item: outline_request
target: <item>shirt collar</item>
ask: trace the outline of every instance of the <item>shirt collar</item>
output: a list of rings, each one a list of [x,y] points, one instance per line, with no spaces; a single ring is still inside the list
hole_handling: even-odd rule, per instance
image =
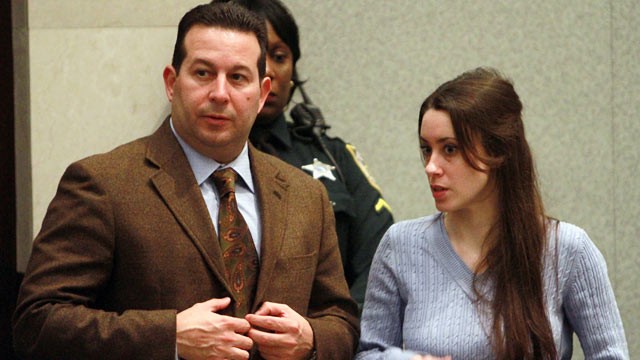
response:
[[[253,193],[255,192],[252,177],[250,163],[248,153],[248,145],[246,142],[240,154],[234,160],[227,164],[222,164],[198,152],[179,136],[174,127],[172,119],[170,121],[171,129],[183,150],[191,167],[197,182],[199,186],[209,178],[213,172],[219,168],[224,168],[231,167],[237,172],[242,179],[248,189]]]

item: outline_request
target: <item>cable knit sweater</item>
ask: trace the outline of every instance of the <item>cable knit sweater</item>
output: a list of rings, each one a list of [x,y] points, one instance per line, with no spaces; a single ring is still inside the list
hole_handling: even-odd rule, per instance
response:
[[[441,214],[398,223],[389,229],[380,244],[372,264],[361,324],[360,348],[356,359],[408,359],[417,354],[430,354],[436,356],[452,355],[453,359],[494,359],[487,332],[490,316],[480,314],[472,287],[473,273],[454,251],[448,238]],[[572,352],[572,334],[576,332],[587,359],[628,359],[628,349],[620,316],[608,277],[604,258],[583,230],[571,224],[561,222],[552,228],[544,269],[545,299],[559,358],[570,359]],[[479,290],[490,295],[492,290],[489,284]]]

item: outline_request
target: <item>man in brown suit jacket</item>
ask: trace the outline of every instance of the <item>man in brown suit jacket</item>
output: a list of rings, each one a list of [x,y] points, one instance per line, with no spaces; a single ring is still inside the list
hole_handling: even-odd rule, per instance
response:
[[[322,184],[276,158],[257,151],[247,143],[249,131],[270,90],[270,80],[264,76],[266,33],[264,22],[232,3],[198,6],[186,14],[180,23],[172,64],[163,71],[167,95],[172,104],[172,114],[154,134],[68,166],[33,246],[14,318],[15,348],[25,358],[114,359],[242,359],[253,358],[276,359],[351,359],[357,343],[358,331],[355,303],[351,300],[342,269],[331,206]],[[247,164],[249,175],[241,178],[253,196],[258,222],[260,267],[255,296],[250,313],[243,318],[226,315],[235,300],[225,267],[204,188],[208,180],[198,183],[194,158],[200,156],[221,167]]]

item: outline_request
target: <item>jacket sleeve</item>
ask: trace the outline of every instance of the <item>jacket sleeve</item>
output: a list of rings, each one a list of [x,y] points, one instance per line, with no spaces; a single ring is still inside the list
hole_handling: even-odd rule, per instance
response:
[[[134,309],[122,311],[110,311],[103,308],[102,297],[109,290],[111,273],[113,269],[116,232],[110,198],[117,195],[107,193],[97,178],[81,163],[75,163],[68,168],[62,178],[56,194],[49,207],[40,232],[35,240],[23,283],[21,287],[14,319],[14,343],[17,353],[24,358],[44,359],[49,358],[83,358],[124,359],[144,358],[169,359],[175,356],[175,324],[176,310],[154,310]]]
[[[334,215],[325,189],[318,183],[318,188],[321,193],[323,207],[322,224],[322,232],[317,267],[312,289],[307,317],[314,333],[314,340],[318,359],[327,360],[352,359],[356,348],[359,335],[359,325],[357,317],[357,307],[349,295],[344,277],[334,223]]]

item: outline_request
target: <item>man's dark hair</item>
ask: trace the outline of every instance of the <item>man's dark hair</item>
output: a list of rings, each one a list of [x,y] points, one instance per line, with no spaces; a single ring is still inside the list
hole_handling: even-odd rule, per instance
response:
[[[236,3],[257,14],[269,22],[280,39],[288,46],[292,53],[294,70],[293,74],[294,88],[292,88],[292,93],[300,81],[295,70],[297,62],[301,56],[299,40],[299,32],[297,24],[293,16],[285,5],[279,0],[214,0],[210,3],[218,3],[231,2]]]
[[[258,15],[237,4],[231,2],[221,3],[212,2],[212,3],[197,6],[185,14],[180,21],[172,59],[172,65],[177,73],[179,73],[181,65],[186,55],[186,50],[184,44],[185,36],[191,28],[197,25],[203,25],[209,27],[215,27],[249,33],[253,33],[256,37],[260,47],[260,55],[257,61],[258,71],[260,79],[264,78],[266,71],[267,37],[266,24]]]

